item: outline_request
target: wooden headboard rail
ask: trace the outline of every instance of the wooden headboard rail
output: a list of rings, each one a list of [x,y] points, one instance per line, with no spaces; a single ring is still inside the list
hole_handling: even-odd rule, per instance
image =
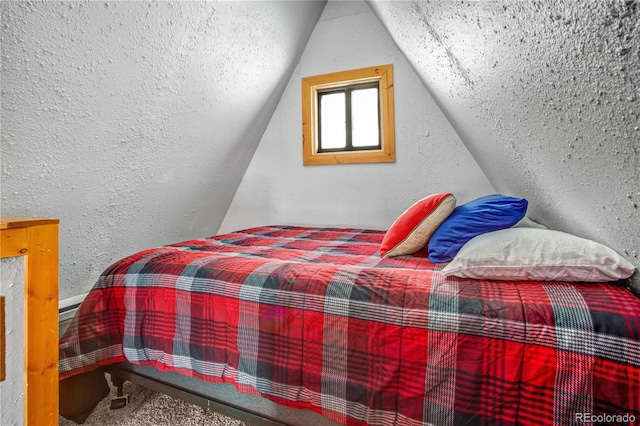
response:
[[[0,231],[1,235],[0,258],[24,256],[25,260],[24,277],[25,311],[24,323],[25,393],[25,425],[34,426],[58,425],[58,237],[59,219],[53,219],[10,217],[0,217]]]

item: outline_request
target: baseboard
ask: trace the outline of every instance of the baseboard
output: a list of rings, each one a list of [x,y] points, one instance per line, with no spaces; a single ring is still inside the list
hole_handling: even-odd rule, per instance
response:
[[[59,336],[63,335],[75,314],[88,293],[85,293],[68,298],[59,301]]]

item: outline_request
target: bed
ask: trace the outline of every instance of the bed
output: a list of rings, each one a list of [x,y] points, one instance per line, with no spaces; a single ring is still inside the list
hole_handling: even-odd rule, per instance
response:
[[[86,298],[60,342],[61,414],[81,423],[104,394],[105,374],[135,381],[256,424],[437,425],[503,424],[508,425],[561,425],[593,422],[631,424],[640,418],[640,300],[621,282],[582,282],[471,278],[442,272],[451,262],[436,262],[425,248],[408,254],[380,255],[390,231],[366,229],[285,225],[257,227],[145,250],[121,259],[106,269]],[[450,207],[421,238],[429,240],[454,209]]]

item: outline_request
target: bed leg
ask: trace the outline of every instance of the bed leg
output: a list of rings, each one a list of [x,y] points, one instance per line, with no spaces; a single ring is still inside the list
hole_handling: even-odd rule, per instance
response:
[[[100,402],[110,394],[110,388],[104,374],[103,368],[94,370],[64,379],[59,382],[59,411],[60,415],[78,424],[83,424]]]
[[[110,408],[113,409],[119,409],[125,407],[128,403],[128,395],[123,393],[123,386],[125,381],[126,380],[118,376],[112,375],[111,378],[112,383],[116,388],[116,397],[112,398]]]

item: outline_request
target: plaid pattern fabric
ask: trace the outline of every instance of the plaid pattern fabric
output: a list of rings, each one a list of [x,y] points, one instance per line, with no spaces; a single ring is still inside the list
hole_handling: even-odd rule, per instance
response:
[[[429,263],[425,253],[382,260],[378,251],[384,232],[375,230],[275,226],[255,228],[143,251],[115,263],[104,272],[60,341],[60,379],[110,363],[127,361],[175,371],[209,381],[233,383],[241,392],[259,395],[288,406],[309,408],[347,425],[449,425],[502,424],[507,425],[580,424],[582,413],[640,417],[640,300],[621,286],[593,283],[483,281],[444,277],[439,271],[443,265]]]

